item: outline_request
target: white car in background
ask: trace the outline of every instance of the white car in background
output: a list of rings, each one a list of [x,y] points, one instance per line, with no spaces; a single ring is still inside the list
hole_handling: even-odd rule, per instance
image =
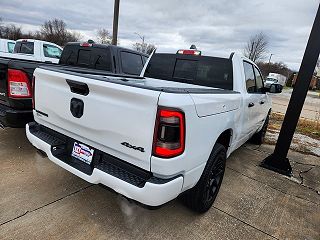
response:
[[[13,53],[14,47],[16,42],[14,40],[4,39],[0,39],[0,53]]]
[[[62,52],[62,47],[59,46],[53,43],[39,40],[31,39],[20,39],[22,40],[17,40],[14,46],[14,48],[13,53],[4,52],[0,52],[0,57],[16,59],[33,61],[51,63],[58,63]]]

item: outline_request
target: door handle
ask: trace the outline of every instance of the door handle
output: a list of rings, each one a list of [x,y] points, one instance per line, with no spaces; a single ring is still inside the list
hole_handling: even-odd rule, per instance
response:
[[[249,109],[250,108],[254,106],[254,103],[250,102],[248,105]]]
[[[265,103],[265,101],[261,100],[260,103],[261,105]]]

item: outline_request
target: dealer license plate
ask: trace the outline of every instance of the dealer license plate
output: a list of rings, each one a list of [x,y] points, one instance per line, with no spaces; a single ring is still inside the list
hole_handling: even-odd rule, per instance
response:
[[[88,164],[91,164],[93,157],[94,149],[93,149],[89,147],[84,144],[78,143],[79,142],[74,142],[73,150],[71,155],[75,158],[76,158]]]

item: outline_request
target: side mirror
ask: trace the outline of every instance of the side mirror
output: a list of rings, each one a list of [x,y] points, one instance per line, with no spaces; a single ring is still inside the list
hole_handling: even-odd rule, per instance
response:
[[[283,88],[283,86],[279,84],[271,84],[270,87],[269,92],[272,93],[281,93]]]

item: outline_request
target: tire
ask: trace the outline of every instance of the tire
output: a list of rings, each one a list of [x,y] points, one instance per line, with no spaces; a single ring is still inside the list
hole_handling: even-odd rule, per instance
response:
[[[258,145],[260,145],[264,143],[265,137],[266,134],[269,121],[269,118],[270,114],[268,114],[268,115],[261,130],[253,135],[251,139],[250,140],[251,143]]]
[[[225,170],[226,160],[226,150],[224,146],[218,143],[216,143],[211,154],[204,170],[197,184],[191,189],[186,192],[181,196],[182,200],[187,207],[194,211],[200,213],[204,213],[210,209],[215,200],[220,188],[223,178]]]

